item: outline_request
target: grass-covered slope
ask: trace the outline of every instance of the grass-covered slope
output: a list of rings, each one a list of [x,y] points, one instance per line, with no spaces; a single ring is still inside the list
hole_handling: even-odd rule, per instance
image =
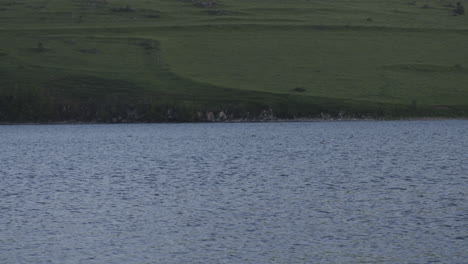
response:
[[[0,122],[35,122],[90,121],[96,122],[195,121],[237,119],[308,118],[338,117],[345,118],[456,117],[467,117],[468,110],[468,15],[453,16],[456,2],[448,0],[358,0],[354,1],[336,0],[198,0],[0,0]]]

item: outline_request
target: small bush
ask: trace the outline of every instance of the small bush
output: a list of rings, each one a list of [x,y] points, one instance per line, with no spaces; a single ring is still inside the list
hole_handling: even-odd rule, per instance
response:
[[[293,89],[292,90],[292,91],[297,92],[305,92],[306,90],[306,89],[301,87],[297,87]]]
[[[192,0],[192,2],[195,7],[202,8],[210,8],[216,6],[216,1],[211,0],[211,1],[196,0]]]
[[[459,2],[458,2],[456,7],[454,11],[454,15],[464,15],[465,12],[464,9],[463,5]]]
[[[98,50],[95,48],[90,48],[88,49],[84,48],[82,49],[78,49],[79,52],[89,54],[94,54],[98,53]]]
[[[143,48],[143,49],[147,50],[151,50],[156,49],[152,43],[148,41],[144,41],[137,44]]]
[[[452,69],[455,71],[464,71],[465,69],[462,65],[458,64],[456,64],[452,66]]]
[[[223,10],[206,10],[206,13],[209,15],[226,15],[226,12]]]
[[[31,51],[40,53],[45,52],[50,50],[46,48],[45,48],[43,43],[41,42],[39,42],[37,43],[35,48],[31,48]]]
[[[132,12],[136,11],[132,8],[131,7],[130,5],[126,5],[126,7],[120,8],[112,8],[112,11],[115,12]]]

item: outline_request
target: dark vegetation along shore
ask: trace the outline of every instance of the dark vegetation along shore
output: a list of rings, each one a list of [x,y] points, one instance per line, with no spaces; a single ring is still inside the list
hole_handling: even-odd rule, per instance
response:
[[[468,113],[468,18],[464,13],[465,2],[446,0],[224,0],[211,1],[195,0],[0,0],[0,123],[40,122],[170,122],[225,121],[262,121],[282,119],[387,119],[433,117],[466,118]]]

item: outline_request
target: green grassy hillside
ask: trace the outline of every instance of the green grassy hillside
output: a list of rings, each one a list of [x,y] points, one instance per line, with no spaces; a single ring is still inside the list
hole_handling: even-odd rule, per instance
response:
[[[0,0],[0,122],[53,122],[68,121],[105,122],[194,121],[241,119],[250,120],[265,120],[277,118],[370,118],[443,117],[468,117],[468,15],[453,15],[457,1],[445,0],[219,0],[7,0]]]

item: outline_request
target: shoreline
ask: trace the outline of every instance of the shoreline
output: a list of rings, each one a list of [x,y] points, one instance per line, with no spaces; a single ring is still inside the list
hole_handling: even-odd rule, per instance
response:
[[[33,125],[99,125],[138,124],[221,124],[262,123],[297,123],[334,122],[380,122],[403,121],[411,122],[420,121],[468,121],[468,117],[456,117],[452,118],[442,117],[419,117],[417,118],[407,118],[393,119],[385,118],[379,119],[373,118],[333,119],[309,118],[284,119],[264,120],[245,120],[241,119],[218,121],[203,121],[185,122],[181,121],[163,122],[95,122],[71,121],[49,122],[0,122],[0,126],[11,126],[18,125],[22,126]]]

